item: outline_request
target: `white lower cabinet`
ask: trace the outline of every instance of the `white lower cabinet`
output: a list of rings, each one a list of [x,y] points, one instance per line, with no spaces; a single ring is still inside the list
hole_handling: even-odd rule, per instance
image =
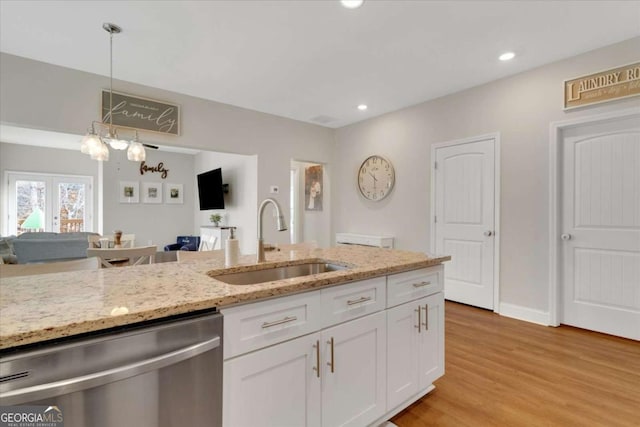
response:
[[[243,427],[364,426],[383,415],[386,409],[386,325],[384,312],[380,312],[350,322],[229,360],[224,363],[223,415],[224,425],[228,427]]]
[[[321,289],[314,291],[222,309],[225,318],[224,335],[223,421],[224,427],[302,427],[377,426],[432,389],[432,382],[444,374],[444,299],[442,289],[442,265]]]
[[[388,355],[387,374],[387,406],[390,411],[414,396],[427,390],[435,380],[444,374],[444,294],[440,292],[431,296],[412,301],[387,310]]]
[[[365,426],[382,416],[386,411],[386,331],[385,312],[380,312],[321,331],[324,348],[322,386],[322,425],[326,427],[349,426]]]
[[[223,424],[227,427],[256,427],[261,426],[284,427],[321,427],[321,379],[317,376],[318,354],[315,347],[320,343],[321,333],[315,333],[229,360],[224,362],[223,413]]]

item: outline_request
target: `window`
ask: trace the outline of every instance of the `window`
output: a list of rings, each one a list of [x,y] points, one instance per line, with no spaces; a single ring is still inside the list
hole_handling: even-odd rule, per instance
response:
[[[62,233],[93,230],[93,210],[92,177],[18,173],[10,172],[8,176],[8,234],[14,234],[18,235],[25,232],[49,231]]]

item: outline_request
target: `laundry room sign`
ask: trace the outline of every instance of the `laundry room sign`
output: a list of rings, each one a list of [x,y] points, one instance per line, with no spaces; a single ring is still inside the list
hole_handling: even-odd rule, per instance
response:
[[[564,81],[564,110],[569,109],[640,95],[640,61],[632,64]]]

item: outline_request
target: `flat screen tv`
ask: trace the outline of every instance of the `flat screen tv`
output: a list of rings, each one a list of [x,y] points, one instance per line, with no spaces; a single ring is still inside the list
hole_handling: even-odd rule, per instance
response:
[[[221,209],[225,209],[224,198],[224,188],[222,178],[221,168],[220,168],[209,171],[197,175],[200,210]]]

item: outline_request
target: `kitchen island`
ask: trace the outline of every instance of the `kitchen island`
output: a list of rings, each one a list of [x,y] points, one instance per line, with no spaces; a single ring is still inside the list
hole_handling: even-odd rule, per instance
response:
[[[224,255],[221,251],[213,259],[175,263],[164,263],[125,268],[116,268],[0,279],[0,350],[57,339],[216,307],[220,308],[280,296],[411,270],[438,265],[451,258],[447,256],[433,256],[416,252],[354,246],[282,252],[267,252],[267,263],[256,264],[253,255],[241,256],[240,265],[224,269]],[[211,278],[223,272],[242,271],[307,262],[311,260],[320,260],[345,265],[348,269],[253,285],[230,285]]]

